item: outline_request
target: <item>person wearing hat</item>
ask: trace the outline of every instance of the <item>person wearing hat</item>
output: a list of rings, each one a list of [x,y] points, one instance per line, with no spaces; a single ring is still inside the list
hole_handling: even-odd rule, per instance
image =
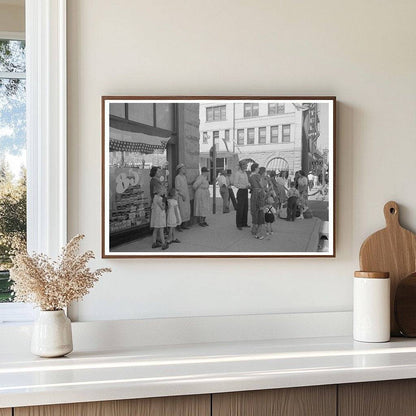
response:
[[[238,188],[237,195],[236,225],[239,230],[241,230],[245,227],[249,227],[247,223],[248,205],[248,191],[250,187],[248,176],[246,171],[247,167],[247,163],[244,159],[239,162],[239,167],[234,176],[234,181],[233,185]]]
[[[226,171],[222,170],[219,175],[217,179],[218,187],[219,185],[220,194],[222,198],[223,202],[223,213],[229,213],[230,211],[230,199],[229,188],[227,180]]]
[[[208,225],[206,221],[206,217],[209,213],[209,208],[210,196],[209,192],[208,169],[202,166],[201,173],[194,182],[193,187],[195,191],[194,200],[194,214],[198,219],[199,225],[204,227]]]
[[[182,221],[182,225],[178,226],[182,229],[188,229],[187,223],[189,225],[191,211],[189,190],[188,185],[186,174],[186,170],[185,165],[181,163],[177,166],[176,170],[177,174],[175,178],[175,187],[177,192],[179,209]]]

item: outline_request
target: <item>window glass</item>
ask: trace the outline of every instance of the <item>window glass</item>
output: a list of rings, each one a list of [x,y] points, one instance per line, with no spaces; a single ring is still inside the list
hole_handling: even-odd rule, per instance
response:
[[[203,143],[206,144],[208,143],[208,139],[209,137],[208,132],[203,132]]]
[[[117,117],[125,118],[125,104],[123,103],[110,103],[110,115],[119,116]]]
[[[12,300],[11,286],[8,270],[11,266],[10,256],[13,251],[15,241],[26,241],[26,112],[25,41],[0,40],[0,171],[0,302],[8,302]]]
[[[229,142],[228,141],[230,140],[229,135],[229,131],[228,129],[224,131],[224,137],[225,141]]]
[[[212,107],[208,107],[206,110],[206,117],[207,121],[213,121],[213,109]]]
[[[169,103],[156,103],[156,127],[164,129],[174,131],[174,113],[173,104]]]
[[[207,107],[206,111],[207,117],[207,122],[210,121],[222,121],[226,120],[226,105],[222,106]]]
[[[252,117],[252,105],[247,103],[245,104],[244,105],[244,117]]]
[[[226,106],[221,106],[220,109],[220,119],[223,120],[221,121],[226,120]]]
[[[237,132],[237,144],[240,145],[244,145],[244,129],[239,129]]]
[[[26,71],[25,41],[21,40],[0,40],[0,72],[25,73]]]
[[[282,142],[290,142],[290,125],[283,125],[282,128]]]
[[[132,121],[138,122],[147,125],[152,126],[154,125],[153,110],[153,103],[128,103],[128,119]]]
[[[247,144],[254,144],[255,133],[254,128],[251,128],[247,129]]]
[[[284,114],[285,112],[285,104],[283,103],[269,103],[268,106],[268,114],[271,115]]]
[[[270,142],[273,143],[278,143],[278,126],[272,126],[271,129],[271,137]]]
[[[259,128],[259,144],[265,144],[266,142],[266,127],[263,127]]]
[[[221,117],[220,116],[221,112],[220,114],[220,108],[218,107],[214,107],[214,120],[220,120]]]
[[[244,106],[244,117],[248,118],[249,117],[255,117],[259,115],[259,104],[257,103],[245,103]]]

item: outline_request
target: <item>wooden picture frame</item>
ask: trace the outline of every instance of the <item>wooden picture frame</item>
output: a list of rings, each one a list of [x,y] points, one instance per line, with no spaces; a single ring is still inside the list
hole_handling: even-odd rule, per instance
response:
[[[336,103],[336,97],[330,96],[103,96],[101,101],[102,109],[102,258],[184,258],[335,257]],[[244,222],[244,210],[248,203],[248,223],[259,223],[254,236]],[[182,232],[175,225],[186,216],[191,208],[191,218]],[[247,162],[249,171],[253,169],[254,176],[239,169],[240,162]],[[158,240],[169,239],[181,241],[162,246]],[[234,213],[231,193],[237,193],[238,202]],[[152,166],[160,167],[155,174],[150,186],[150,173]],[[176,183],[178,189],[172,196],[166,196]],[[244,191],[246,176],[250,187],[249,191]],[[184,178],[188,189],[181,192]],[[156,230],[157,237],[153,239],[152,230]],[[176,177],[178,166],[182,176]],[[152,203],[154,215],[151,220]]]

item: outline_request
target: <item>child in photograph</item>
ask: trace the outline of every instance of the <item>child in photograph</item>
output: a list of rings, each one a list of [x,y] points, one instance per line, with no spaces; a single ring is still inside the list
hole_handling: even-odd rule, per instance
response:
[[[167,222],[167,226],[169,229],[168,244],[173,243],[180,243],[179,239],[175,238],[175,231],[176,227],[180,226],[182,222],[177,198],[179,197],[175,188],[171,188],[168,194],[167,203],[168,207],[167,210],[167,216],[166,220]]]
[[[275,201],[272,195],[270,195],[267,199],[266,204],[263,210],[264,210],[265,219],[266,235],[268,236],[268,240],[273,233],[273,229],[272,225],[275,220],[276,209],[274,205],[275,205]]]
[[[290,188],[287,193],[288,200],[287,201],[287,220],[290,221],[295,221],[296,217],[296,211],[298,203],[299,197],[299,192],[295,187],[295,182],[291,182]]]
[[[166,217],[165,204],[163,200],[163,196],[165,193],[165,189],[163,185],[158,185],[155,190],[155,194],[153,198],[151,209],[151,220],[150,227],[153,228],[152,244],[152,248],[162,247],[162,251],[168,249],[168,245],[165,241],[164,233],[164,229],[166,226]]]

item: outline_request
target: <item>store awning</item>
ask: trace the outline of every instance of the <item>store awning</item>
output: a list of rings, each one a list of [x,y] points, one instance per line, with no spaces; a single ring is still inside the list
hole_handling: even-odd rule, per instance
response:
[[[117,151],[138,152],[144,154],[150,154],[156,151],[164,151],[171,137],[161,137],[140,133],[125,131],[110,127],[110,151]]]

